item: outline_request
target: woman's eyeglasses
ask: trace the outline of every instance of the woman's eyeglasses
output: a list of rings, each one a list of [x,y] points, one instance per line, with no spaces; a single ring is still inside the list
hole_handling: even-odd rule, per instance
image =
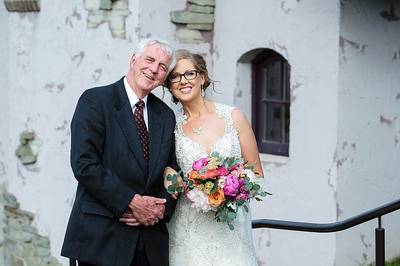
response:
[[[195,70],[187,70],[189,71],[185,71],[183,74],[175,73],[177,72],[172,73],[168,76],[168,80],[173,83],[177,83],[181,81],[182,77],[182,76],[187,80],[192,80],[196,78],[199,71]]]

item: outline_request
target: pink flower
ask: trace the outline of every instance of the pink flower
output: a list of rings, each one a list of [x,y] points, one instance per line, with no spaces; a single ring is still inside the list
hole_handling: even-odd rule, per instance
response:
[[[243,165],[241,163],[237,163],[230,168],[231,172],[233,170],[242,170],[243,169]]]
[[[230,174],[226,177],[224,188],[224,193],[225,195],[234,197],[238,194],[240,186],[240,183],[238,177]]]
[[[225,176],[229,174],[229,172],[225,167],[221,166],[217,168],[218,172],[218,176]]]
[[[238,200],[248,200],[250,195],[250,192],[245,190],[244,187],[245,186],[241,186],[239,190],[240,192],[238,196],[235,198]]]
[[[202,167],[206,166],[208,163],[208,159],[206,158],[201,158],[197,160],[193,163],[192,168],[194,169],[192,170],[198,171],[202,169]]]

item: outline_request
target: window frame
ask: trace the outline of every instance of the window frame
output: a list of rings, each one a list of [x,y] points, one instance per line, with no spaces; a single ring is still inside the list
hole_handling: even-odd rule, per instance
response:
[[[278,53],[270,49],[266,49],[259,54],[252,62],[251,66],[252,72],[252,124],[254,132],[256,136],[257,143],[260,153],[264,153],[285,156],[289,156],[289,150],[290,116],[290,65],[284,57]],[[262,79],[258,77],[262,67],[273,62],[281,62],[280,76],[279,81],[280,91],[282,95],[280,100],[272,99],[268,99],[268,95],[262,100],[263,91],[260,89],[261,85]],[[263,141],[260,132],[262,128],[268,128],[267,120],[268,120],[267,114],[264,115],[260,110],[263,108],[263,104],[269,105],[267,103],[281,105],[280,112],[280,128],[281,126],[280,134],[280,139],[279,143],[275,141]],[[288,123],[287,128],[288,135],[286,138],[286,123]],[[285,113],[287,109],[288,114]]]

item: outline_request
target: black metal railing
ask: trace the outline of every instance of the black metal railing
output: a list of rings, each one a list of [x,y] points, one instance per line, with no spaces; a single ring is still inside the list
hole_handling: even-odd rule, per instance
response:
[[[378,226],[375,230],[375,252],[376,266],[384,266],[385,262],[385,247],[384,228],[382,228],[381,217],[387,214],[400,209],[400,199],[397,200],[360,214],[339,222],[322,224],[318,223],[297,222],[281,220],[260,219],[251,221],[253,229],[262,228],[266,228],[286,230],[311,232],[320,233],[327,233],[345,230],[376,218],[378,219]]]

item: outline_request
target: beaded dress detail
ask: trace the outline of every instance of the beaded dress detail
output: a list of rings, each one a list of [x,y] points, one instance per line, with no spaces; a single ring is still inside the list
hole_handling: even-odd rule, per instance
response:
[[[170,240],[169,248],[170,266],[198,266],[203,265],[234,266],[252,266],[257,265],[252,235],[250,210],[247,214],[242,208],[238,212],[237,218],[233,221],[234,229],[233,231],[224,223],[217,222],[214,218],[214,212],[201,213],[195,209],[190,207],[190,203],[184,195],[179,197],[175,212],[168,226]],[[193,162],[202,157],[209,155],[203,146],[185,135],[181,126],[187,122],[187,118],[184,114],[181,108],[177,114],[177,121],[175,131],[176,154],[178,163],[184,173],[188,173],[191,169]],[[234,127],[231,113],[234,107],[232,107],[214,102],[217,116],[225,121],[225,131],[222,137],[217,140],[210,152],[217,151],[222,157],[236,157],[241,158],[241,150],[237,132]]]

